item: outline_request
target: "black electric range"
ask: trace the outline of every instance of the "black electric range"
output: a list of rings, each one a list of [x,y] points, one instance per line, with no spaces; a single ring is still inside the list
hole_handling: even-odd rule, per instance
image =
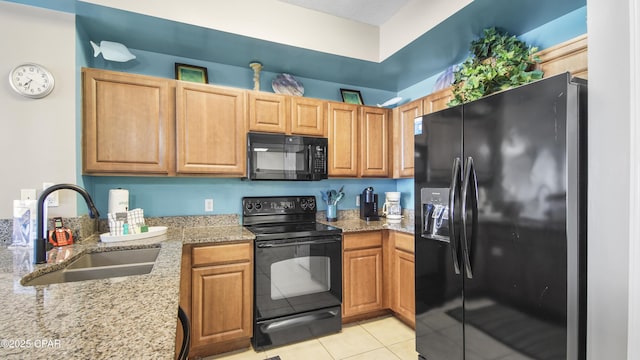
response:
[[[242,224],[256,236],[254,250],[254,327],[252,345],[257,350],[273,347],[341,331],[342,271],[342,242],[341,229],[328,225],[316,222],[317,205],[315,196],[281,196],[279,197],[246,197],[242,199],[243,215]]]

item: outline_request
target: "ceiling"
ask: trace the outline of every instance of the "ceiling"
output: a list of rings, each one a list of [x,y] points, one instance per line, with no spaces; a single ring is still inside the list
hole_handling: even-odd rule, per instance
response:
[[[283,2],[309,9],[368,24],[379,26],[383,24],[401,9],[410,0],[309,0],[278,0]]]

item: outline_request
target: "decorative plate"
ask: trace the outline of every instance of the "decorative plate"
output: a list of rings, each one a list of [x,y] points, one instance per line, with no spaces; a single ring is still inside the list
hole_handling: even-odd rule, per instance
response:
[[[303,96],[304,92],[303,84],[290,74],[283,73],[275,77],[272,83],[272,87],[275,93],[288,95]]]

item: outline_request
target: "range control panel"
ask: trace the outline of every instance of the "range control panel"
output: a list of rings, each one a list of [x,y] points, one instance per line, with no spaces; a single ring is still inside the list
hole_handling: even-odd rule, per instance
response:
[[[315,196],[287,196],[285,197],[245,197],[242,199],[243,215],[245,216],[250,215],[291,214],[316,213],[316,200]]]

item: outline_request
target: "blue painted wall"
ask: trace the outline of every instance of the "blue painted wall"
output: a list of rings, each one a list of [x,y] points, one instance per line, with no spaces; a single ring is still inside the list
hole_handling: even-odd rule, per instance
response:
[[[238,179],[192,178],[175,177],[171,178],[145,177],[99,177],[83,176],[78,182],[84,184],[93,196],[101,214],[106,215],[109,189],[121,187],[130,190],[130,206],[143,208],[147,216],[165,216],[240,213],[241,197],[246,196],[294,195],[315,195],[320,200],[320,190],[337,189],[344,185],[346,195],[338,209],[356,209],[355,198],[366,186],[373,186],[379,195],[380,206],[384,201],[384,191],[402,191],[402,207],[410,209],[414,208],[413,179],[332,179],[315,182],[251,182]],[[87,38],[78,33],[78,67],[86,66],[170,78],[174,78],[174,63],[178,62],[208,67],[209,83],[247,89],[253,88],[253,72],[249,67],[245,68],[178,57],[132,49],[138,59],[128,63],[105,62],[101,57],[93,58]],[[572,38],[586,32],[586,6],[524,34],[519,37],[531,45],[543,49]],[[431,93],[438,75],[424,79],[415,85],[395,93],[375,89],[359,88],[366,104],[377,104],[395,96],[402,96],[404,103]],[[347,84],[333,83],[315,79],[299,78],[305,88],[305,96],[337,101],[341,101],[339,88],[350,88]],[[271,81],[277,74],[267,71],[261,73],[261,91],[271,91]],[[207,197],[214,199],[214,213],[204,213],[204,201]],[[327,206],[320,201],[319,210],[325,210]],[[78,106],[80,110],[81,98],[78,93]],[[79,115],[78,124],[82,123]]]
[[[94,58],[89,40],[80,45],[92,54],[87,60],[89,67],[167,78],[175,79],[175,63],[182,63],[199,66],[206,67],[210,84],[246,89],[253,89],[253,71],[249,66],[241,67],[180,57],[134,49],[129,50],[138,58],[125,63],[112,62],[104,60],[101,55]],[[295,76],[304,86],[304,96],[309,97],[342,102],[340,88],[354,89],[353,85],[337,83]],[[358,87],[354,88],[360,91],[365,105],[376,105],[396,96],[396,92],[370,88]],[[260,91],[273,92],[271,82],[279,74],[268,71],[270,67],[266,64],[260,74]]]
[[[395,180],[385,179],[332,179],[312,182],[280,181],[251,181],[236,179],[198,178],[121,177],[87,177],[90,181],[89,190],[101,214],[106,217],[107,211],[109,189],[122,187],[130,191],[130,208],[143,208],[146,216],[202,215],[213,214],[241,214],[241,200],[243,196],[314,195],[319,202],[318,210],[326,210],[326,204],[322,202],[320,192],[332,189],[338,190],[344,185],[345,196],[338,205],[338,210],[356,209],[356,197],[368,186],[373,186],[379,197],[380,208],[385,200],[384,192],[396,190]],[[204,201],[207,197],[214,200],[214,212],[204,212]]]
[[[587,9],[585,6],[556,19],[526,33],[520,35],[517,37],[529,45],[536,47],[540,50],[545,49],[576,37],[587,33],[586,13]],[[403,97],[403,103],[411,101],[420,98],[429,94],[434,91],[434,86],[441,73],[425,79],[409,87],[398,92],[398,96]]]

